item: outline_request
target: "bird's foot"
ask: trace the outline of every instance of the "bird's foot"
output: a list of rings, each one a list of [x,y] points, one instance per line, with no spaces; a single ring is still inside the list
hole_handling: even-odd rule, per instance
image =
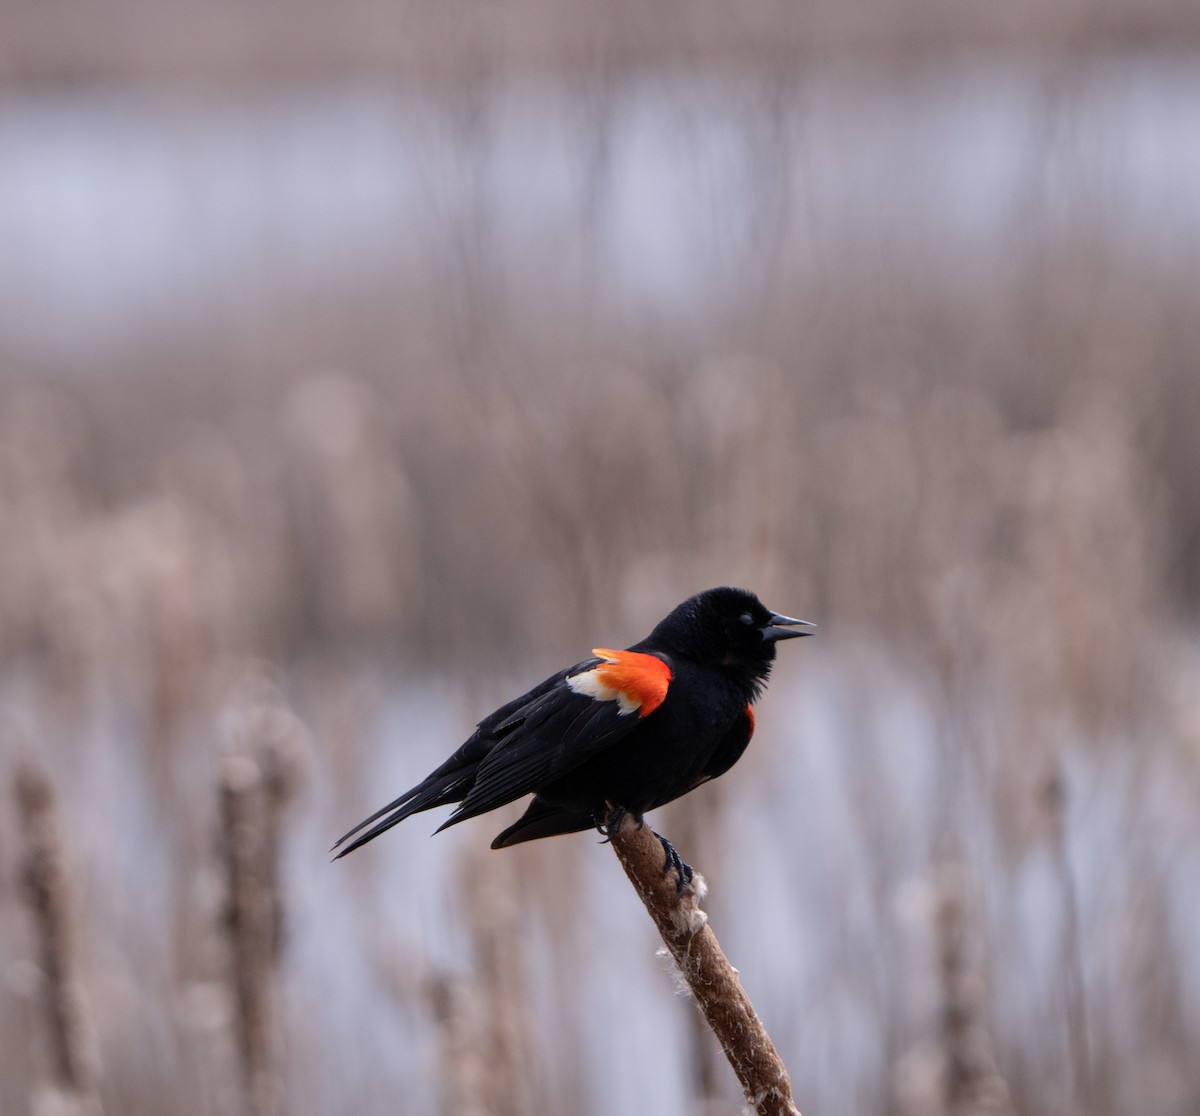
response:
[[[615,806],[610,804],[606,814],[596,816],[596,828],[603,835],[604,839],[601,843],[610,843],[612,835],[620,830],[621,825],[627,815],[632,816],[639,830],[644,824],[641,814],[632,812],[621,806]]]
[[[676,850],[668,839],[655,831],[652,831],[663,847],[665,855],[665,861],[662,873],[665,876],[674,870],[676,874],[676,890],[678,896],[682,896],[687,886],[692,880],[694,873],[692,867],[683,861]]]

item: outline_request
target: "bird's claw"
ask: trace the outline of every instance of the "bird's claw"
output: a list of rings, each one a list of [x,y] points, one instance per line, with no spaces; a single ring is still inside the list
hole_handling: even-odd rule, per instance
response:
[[[682,860],[677,851],[668,839],[655,831],[652,831],[663,847],[665,855],[665,862],[661,875],[665,876],[674,870],[676,874],[676,888],[677,896],[682,896],[694,874],[692,867]]]
[[[684,862],[668,839],[652,829],[653,836],[662,844],[665,856],[662,875],[666,876],[673,870],[676,875],[676,891],[678,896],[682,896],[688,884],[692,881],[694,872],[691,866]],[[613,834],[617,833],[629,811],[622,806],[611,806],[605,814],[596,816],[596,828],[604,838],[601,843],[611,843]],[[634,812],[633,816],[639,829],[643,827],[644,821],[641,815]]]
[[[611,806],[605,814],[596,818],[596,827],[605,839],[601,843],[610,843],[613,834],[619,831],[625,817],[630,813],[624,806]],[[639,829],[643,826],[644,822],[640,814],[632,814]]]

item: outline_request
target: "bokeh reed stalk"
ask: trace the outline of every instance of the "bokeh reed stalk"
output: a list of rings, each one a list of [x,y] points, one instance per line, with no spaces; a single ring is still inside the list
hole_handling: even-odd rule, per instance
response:
[[[431,1015],[439,1030],[439,1063],[438,1080],[442,1116],[492,1116],[490,1083],[479,1039],[478,997],[474,995],[472,982],[450,974],[434,974],[428,981],[426,992]]]
[[[942,1109],[946,1116],[1015,1116],[1006,1083],[998,1071],[986,1016],[985,985],[969,955],[968,944],[973,937],[971,925],[967,875],[962,864],[948,859],[939,866],[934,878],[934,911],[937,963],[942,999]]]
[[[522,923],[523,914],[514,860],[490,856],[491,850],[478,850],[466,858],[462,890],[464,914],[471,932],[475,964],[473,986],[481,1011],[483,1026],[480,1048],[487,1079],[487,1110],[490,1116],[522,1116],[533,1109],[533,1069],[525,966],[530,963],[523,944]]]
[[[79,983],[78,932],[68,862],[53,787],[45,773],[26,762],[15,771],[13,787],[23,845],[22,883],[35,929],[41,1028],[48,1053],[44,1077],[32,1084],[30,1103],[33,1113],[58,1116],[100,1116],[102,1111],[94,1082],[94,1053],[90,1048],[83,992]]]
[[[279,876],[279,857],[285,808],[298,787],[299,761],[294,722],[285,709],[261,703],[247,710],[235,730],[220,769],[220,820],[227,893],[225,923],[229,948],[236,1042],[244,1080],[247,1111],[252,1116],[277,1116],[286,1108],[281,1070],[282,1042],[278,1019],[278,973],[284,932],[284,899]]]
[[[1093,1070],[1087,1024],[1087,1015],[1082,967],[1082,935],[1077,888],[1066,845],[1065,814],[1068,802],[1067,778],[1059,762],[1053,762],[1045,775],[1041,791],[1041,804],[1049,831],[1048,841],[1061,895],[1062,924],[1059,966],[1067,1026],[1072,1102],[1075,1111],[1086,1112],[1094,1110]]]
[[[469,976],[435,969],[425,982],[426,999],[439,1031],[439,1088],[442,1113],[466,1113],[475,1116],[516,1116],[536,1110],[533,1087],[534,1061],[530,1044],[528,985],[522,927],[523,915],[513,859],[490,856],[490,850],[476,849],[464,856],[456,888],[471,946],[472,968]]]
[[[351,0],[336,19],[313,0],[287,5],[264,3],[232,16],[203,6],[185,6],[174,20],[163,20],[146,0],[120,0],[118,24],[144,27],[136,47],[106,21],[84,18],[65,35],[36,3],[14,3],[0,60],[0,77],[9,80],[162,80],[170,78],[235,81],[272,75],[281,79],[346,72],[397,73],[430,81],[451,81],[483,71],[598,73],[654,64],[665,68],[695,65],[736,66],[751,58],[776,62],[855,51],[892,58],[921,57],[936,50],[1055,50],[1066,53],[1129,47],[1164,38],[1184,45],[1200,33],[1194,11],[1181,0],[1119,0],[1099,11],[1086,5],[1047,6],[1020,0],[1003,10],[967,8],[942,0],[918,0],[901,8],[871,0],[848,7],[830,0],[816,0],[799,21],[788,8],[766,8],[731,20],[728,9],[714,0],[664,3],[650,12],[620,4],[598,10],[584,3],[561,7],[542,0],[517,0],[482,25],[463,12],[416,0],[385,6],[374,0]]]

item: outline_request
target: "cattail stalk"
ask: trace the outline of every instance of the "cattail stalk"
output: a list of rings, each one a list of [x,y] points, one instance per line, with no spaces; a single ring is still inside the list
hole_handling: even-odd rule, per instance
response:
[[[464,895],[465,910],[474,947],[479,978],[478,988],[484,1007],[485,1032],[479,1036],[488,1079],[488,1110],[491,1116],[523,1116],[534,1108],[530,1083],[529,1022],[523,977],[524,953],[520,913],[513,877],[516,861],[493,857],[484,850],[485,856],[472,856],[466,863]]]
[[[436,974],[429,981],[426,989],[429,1002],[441,1036],[439,1082],[442,1090],[441,1109],[443,1116],[494,1116],[486,1057],[479,1039],[478,1017],[480,1013],[474,989],[465,982],[446,974]]]
[[[46,1022],[51,1065],[48,1087],[41,1093],[47,1110],[98,1116],[102,1109],[94,1088],[87,1048],[83,1001],[74,973],[74,929],[67,862],[52,787],[46,776],[31,766],[21,766],[15,775],[14,788],[25,845],[23,882],[37,931],[42,1007]]]
[[[969,972],[967,945],[970,934],[965,878],[961,866],[948,862],[940,869],[934,919],[939,978],[942,995],[942,1043],[944,1058],[941,1105],[944,1116],[1014,1116],[1008,1088],[996,1065],[991,1037],[986,1024],[983,983]]]
[[[1066,845],[1066,779],[1061,766],[1056,760],[1045,776],[1041,790],[1041,804],[1049,824],[1051,849],[1062,890],[1063,920],[1061,939],[1061,976],[1066,1015],[1074,1102],[1078,1112],[1094,1111],[1093,1083],[1081,956],[1083,936],[1080,927],[1078,897]]]
[[[609,834],[615,853],[654,922],[738,1078],[748,1103],[759,1116],[801,1116],[794,1102],[786,1068],[739,981],[737,971],[729,964],[699,904],[707,889],[697,873],[681,896],[676,890],[674,873],[663,874],[663,847],[648,826],[639,826],[627,816],[617,831]]]
[[[262,778],[257,762],[245,755],[229,755],[222,764],[220,784],[224,860],[228,891],[226,922],[232,957],[232,973],[236,1007],[237,1046],[245,1078],[249,1112],[256,1116],[277,1116],[282,1107],[278,1080],[275,1073],[274,1001],[275,905],[268,878]]]
[[[279,1116],[283,1109],[282,1083],[277,1066],[279,1051],[275,986],[282,941],[282,892],[278,875],[283,815],[300,779],[294,720],[285,709],[266,701],[245,712],[220,771],[222,850],[227,886],[226,927],[230,946],[236,1014],[236,1039],[245,1082],[248,1111],[254,1116]]]

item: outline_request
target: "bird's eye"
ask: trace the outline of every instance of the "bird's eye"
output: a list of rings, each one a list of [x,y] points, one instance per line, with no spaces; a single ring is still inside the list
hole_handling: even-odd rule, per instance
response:
[[[739,618],[740,622],[748,626],[753,625],[754,619],[752,615],[748,612],[744,612]]]

